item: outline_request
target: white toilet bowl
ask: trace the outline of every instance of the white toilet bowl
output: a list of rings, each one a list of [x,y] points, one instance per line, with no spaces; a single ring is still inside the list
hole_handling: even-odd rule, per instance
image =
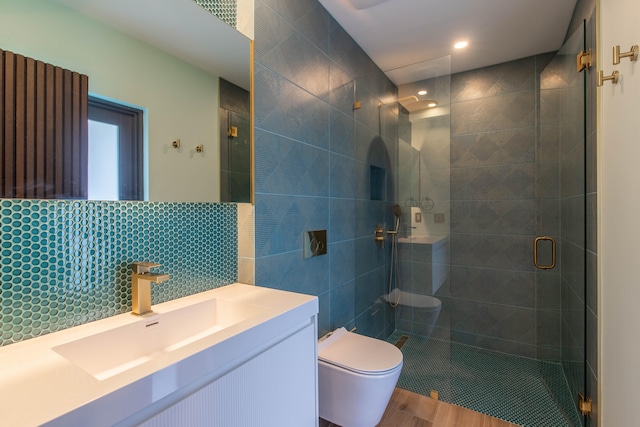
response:
[[[331,335],[320,340],[318,349],[319,414],[321,418],[344,427],[373,427],[380,421],[392,394],[400,374],[403,363],[403,356],[399,349],[387,342],[349,332],[344,328],[338,328]]]

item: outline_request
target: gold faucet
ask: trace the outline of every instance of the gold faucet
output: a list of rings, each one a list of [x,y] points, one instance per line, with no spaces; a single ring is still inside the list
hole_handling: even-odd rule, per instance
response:
[[[133,271],[132,276],[132,314],[137,315],[143,315],[152,313],[151,306],[151,283],[161,283],[167,281],[171,277],[167,274],[157,273],[151,273],[150,269],[162,265],[157,263],[147,262],[136,262],[131,265]]]

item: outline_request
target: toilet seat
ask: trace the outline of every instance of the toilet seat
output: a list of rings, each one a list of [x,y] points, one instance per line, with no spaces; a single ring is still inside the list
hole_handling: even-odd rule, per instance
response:
[[[368,375],[383,375],[398,368],[402,363],[403,357],[401,351],[390,343],[376,339],[349,332],[344,328],[339,328],[318,343],[318,360],[349,370],[356,373]]]

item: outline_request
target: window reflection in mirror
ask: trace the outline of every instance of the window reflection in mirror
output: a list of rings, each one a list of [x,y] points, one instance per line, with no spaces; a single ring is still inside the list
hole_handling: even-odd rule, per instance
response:
[[[89,129],[88,154],[88,200],[144,200],[144,168],[143,153],[144,149],[143,120],[143,110],[94,97],[90,97],[88,104]]]
[[[96,200],[106,200],[108,201],[119,200],[119,184],[118,169],[119,171],[118,158],[119,126],[112,124],[93,120],[89,120],[88,189],[88,198]]]

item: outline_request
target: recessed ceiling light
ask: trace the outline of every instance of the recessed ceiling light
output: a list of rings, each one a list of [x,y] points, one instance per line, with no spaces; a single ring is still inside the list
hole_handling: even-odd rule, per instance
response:
[[[427,103],[427,107],[429,108],[433,108],[437,106],[438,105],[437,101],[433,100],[431,100]]]
[[[419,92],[418,90],[418,95],[425,95],[427,94],[427,90],[420,90]]]
[[[468,42],[466,41],[461,41],[454,44],[454,48],[459,49],[460,49],[464,48],[468,46]]]

